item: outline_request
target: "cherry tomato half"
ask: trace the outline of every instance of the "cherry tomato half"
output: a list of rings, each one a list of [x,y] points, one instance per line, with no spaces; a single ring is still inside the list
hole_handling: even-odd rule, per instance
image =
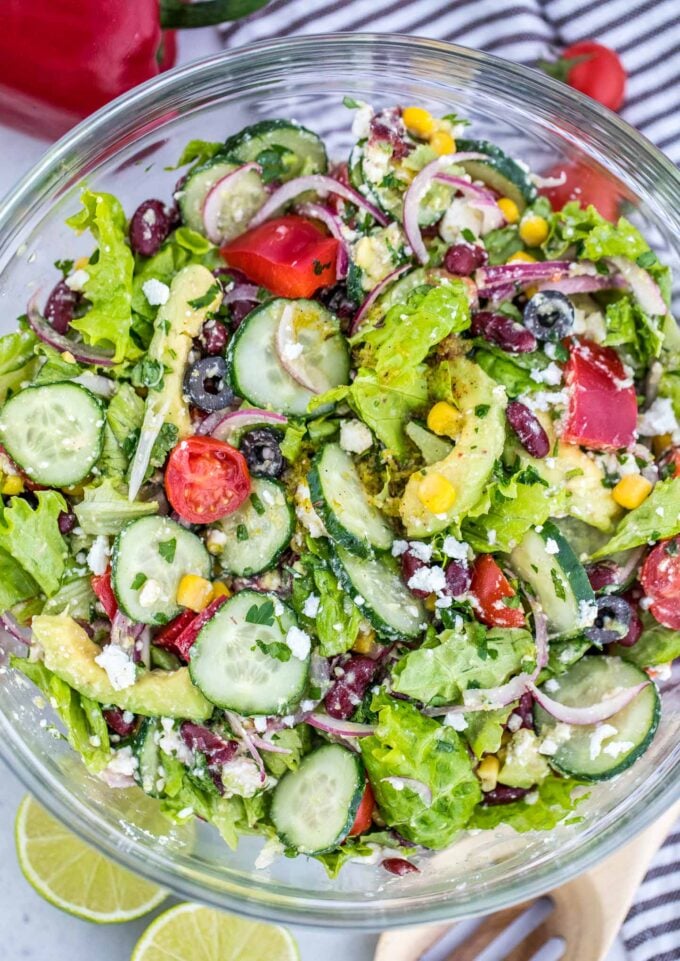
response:
[[[474,561],[470,592],[476,600],[475,610],[479,620],[488,626],[510,628],[522,627],[525,623],[525,618],[521,607],[511,607],[506,604],[505,600],[516,596],[503,572],[491,555],[481,555]]]
[[[170,453],[165,473],[165,489],[169,502],[180,517],[192,523],[211,523],[234,512],[243,503],[250,493],[251,485],[247,464],[242,454],[225,442],[209,437],[192,436],[176,445]]]
[[[370,783],[367,781],[363,795],[353,824],[348,835],[353,836],[360,835],[369,829],[372,823],[372,815],[375,804],[374,797]]]
[[[658,543],[651,551],[645,560],[641,570],[640,579],[646,595],[652,602],[649,610],[659,623],[674,630],[680,630],[680,536]]]

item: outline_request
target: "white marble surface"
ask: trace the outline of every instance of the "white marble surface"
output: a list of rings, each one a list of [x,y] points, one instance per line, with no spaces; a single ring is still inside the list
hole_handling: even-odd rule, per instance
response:
[[[16,808],[24,792],[20,784],[4,767],[0,767],[0,890],[2,897],[0,912],[0,961],[19,961],[24,958],[33,961],[87,961],[94,956],[99,961],[126,961],[136,940],[149,919],[120,926],[94,926],[63,914],[36,895],[21,875],[14,855],[13,824]],[[293,929],[300,945],[301,961],[371,961],[376,940],[375,936],[348,933],[311,931]],[[4,195],[41,155],[47,145],[44,141],[0,127],[0,196]],[[180,61],[206,55],[220,49],[213,31],[196,31],[180,50]],[[606,961],[625,961],[624,951],[618,946]]]

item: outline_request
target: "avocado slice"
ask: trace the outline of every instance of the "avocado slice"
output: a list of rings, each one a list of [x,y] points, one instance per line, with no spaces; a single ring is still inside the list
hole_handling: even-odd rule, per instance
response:
[[[452,451],[448,456],[415,473],[409,478],[400,507],[401,516],[409,537],[424,537],[445,529],[472,509],[483,495],[495,463],[502,454],[506,436],[505,409],[507,402],[506,392],[475,363],[462,356],[449,361],[453,396],[457,407],[465,416],[460,434]],[[420,484],[428,473],[439,473],[452,484],[457,494],[454,504],[447,512],[435,515],[424,506],[418,495]]]
[[[70,617],[63,615],[55,616],[41,615],[33,618],[32,631],[36,641],[43,648],[45,666],[81,694],[95,701],[146,716],[160,716],[204,720],[210,717],[214,708],[191,681],[188,669],[184,667],[172,672],[154,670],[144,674],[133,686],[120,690],[114,690],[105,671],[94,659],[102,651],[88,636],[84,629]]]

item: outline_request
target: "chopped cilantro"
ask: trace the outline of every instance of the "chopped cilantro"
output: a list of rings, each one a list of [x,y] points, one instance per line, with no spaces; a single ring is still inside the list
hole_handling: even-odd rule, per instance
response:
[[[478,404],[474,409],[475,416],[479,418],[483,418],[487,415],[490,410],[490,404]]]
[[[313,271],[315,275],[320,276],[323,272],[331,267],[331,262],[323,263],[317,259],[314,259],[312,263],[313,267]]]
[[[274,605],[272,600],[267,600],[260,605],[255,604],[250,607],[246,615],[245,619],[247,623],[258,624],[268,626],[274,625]]]
[[[159,542],[158,547],[158,551],[161,557],[169,564],[173,563],[176,551],[176,538],[172,538],[167,541]]]
[[[262,502],[257,494],[253,492],[250,496],[251,505],[256,513],[261,516],[263,516],[266,510]]]
[[[236,536],[238,541],[245,541],[249,539],[249,534],[246,525],[242,523],[237,525],[236,532]]]
[[[349,96],[343,96],[343,104],[346,108],[351,109],[359,109],[361,105],[358,101]]]
[[[284,643],[280,641],[275,641],[268,643],[256,638],[256,645],[264,654],[274,658],[282,662],[287,662],[290,658],[292,653],[289,647]]]
[[[216,282],[202,295],[192,300],[188,301],[188,305],[194,309],[199,309],[210,305],[221,290],[220,282]]]
[[[148,579],[146,574],[142,572],[138,572],[135,576],[131,583],[131,590],[139,590],[144,584]]]
[[[551,568],[551,577],[556,596],[563,601],[566,600],[566,591],[564,582],[555,568]]]
[[[56,269],[62,272],[64,278],[72,271],[74,265],[74,261],[69,259],[59,259],[53,263]]]
[[[470,244],[475,244],[477,239],[473,231],[468,228],[463,228],[461,231],[461,235],[466,242]]]
[[[652,251],[648,250],[639,255],[636,260],[636,264],[641,268],[646,269],[656,264],[658,261],[656,254]]]

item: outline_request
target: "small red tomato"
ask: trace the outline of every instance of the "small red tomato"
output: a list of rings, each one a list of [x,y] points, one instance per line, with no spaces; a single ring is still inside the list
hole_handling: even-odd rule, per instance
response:
[[[360,835],[369,829],[372,823],[372,815],[375,805],[374,797],[370,783],[367,781],[363,795],[353,824],[348,835],[353,836]]]
[[[653,548],[645,560],[641,570],[640,579],[646,596],[652,600],[649,610],[658,622],[671,629],[680,630],[680,535],[668,540],[662,541]]]
[[[226,443],[211,437],[192,436],[176,445],[170,453],[165,473],[165,489],[169,502],[180,517],[192,523],[211,523],[234,512],[243,503],[250,493],[251,485],[249,471],[244,457],[240,452]]]
[[[554,210],[560,210],[569,202],[576,201],[583,207],[594,206],[603,217],[613,222],[617,221],[620,213],[620,206],[623,196],[610,176],[603,171],[594,168],[584,161],[575,161],[557,164],[542,176],[556,180],[564,176],[563,182],[556,186],[541,188],[540,193],[548,198]]]
[[[487,554],[479,556],[474,563],[470,591],[476,601],[474,608],[479,620],[491,627],[515,628],[524,626],[525,618],[521,607],[508,607],[504,600],[516,596],[506,577],[492,556]]]
[[[619,110],[624,102],[627,75],[621,59],[615,51],[593,40],[584,40],[567,47],[562,53],[558,63],[563,64],[566,71],[565,80],[568,85],[614,111]]]
[[[92,589],[102,606],[108,618],[112,621],[118,609],[118,605],[111,584],[111,568],[109,567],[103,575],[92,575],[91,582]]]

